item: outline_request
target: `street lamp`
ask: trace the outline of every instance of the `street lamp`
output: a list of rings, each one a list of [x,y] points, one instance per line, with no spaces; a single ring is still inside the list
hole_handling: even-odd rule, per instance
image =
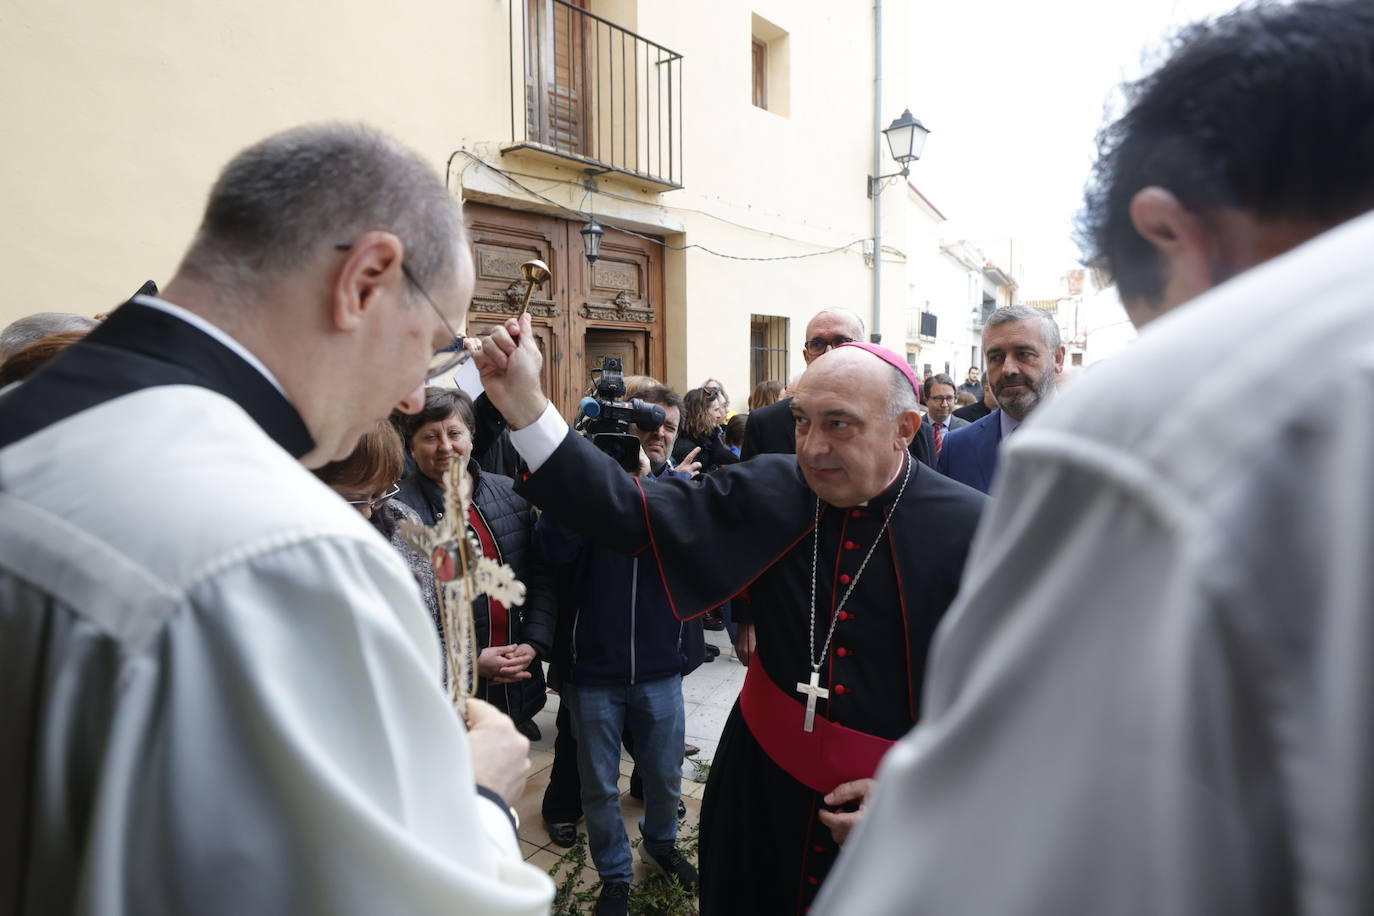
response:
[[[589,264],[594,264],[599,258],[601,240],[605,233],[593,217],[580,232],[583,238],[586,258]]]
[[[900,117],[892,122],[882,133],[886,137],[892,158],[901,166],[900,172],[877,176],[867,175],[867,185],[868,197],[872,198],[881,192],[880,182],[890,178],[908,176],[910,163],[920,158],[927,138],[930,132],[907,108]]]

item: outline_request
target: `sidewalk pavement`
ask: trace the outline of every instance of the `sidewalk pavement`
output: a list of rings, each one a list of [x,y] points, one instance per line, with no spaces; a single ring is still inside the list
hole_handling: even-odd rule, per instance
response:
[[[706,631],[707,641],[719,647],[720,655],[712,663],[704,664],[684,679],[683,688],[686,719],[686,742],[702,749],[696,757],[684,759],[682,796],[688,815],[683,827],[696,824],[707,771],[695,763],[706,765],[713,760],[726,719],[743,684],[746,670],[735,657],[724,631]],[[550,692],[546,707],[534,718],[542,734],[541,740],[531,745],[531,773],[525,791],[515,807],[520,820],[519,836],[525,859],[546,870],[551,869],[568,850],[551,843],[542,818],[541,805],[553,758],[552,746],[556,734],[555,720],[559,705],[559,695]],[[627,795],[632,763],[622,749],[620,789],[622,813],[630,839],[638,838],[638,822],[643,813],[643,804]],[[650,870],[635,856],[635,881],[643,880]],[[590,867],[583,871],[588,883],[598,880],[594,870]],[[579,832],[585,836],[585,826],[579,823]]]

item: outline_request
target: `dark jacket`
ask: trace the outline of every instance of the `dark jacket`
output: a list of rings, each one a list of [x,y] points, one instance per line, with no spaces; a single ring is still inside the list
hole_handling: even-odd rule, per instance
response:
[[[969,421],[971,423],[975,422],[990,414],[993,411],[985,405],[981,398],[981,393],[980,391],[979,399],[973,403],[953,410],[953,416]]]
[[[672,456],[674,465],[680,464],[694,448],[702,449],[694,460],[701,462],[701,474],[710,473],[723,466],[736,463],[740,460],[724,442],[722,431],[717,427],[711,437],[698,438],[682,433],[675,442]]]
[[[492,684],[480,678],[477,696],[492,703],[518,721],[531,718],[546,702],[546,685],[540,662],[548,660],[552,650],[556,610],[551,582],[544,566],[537,562],[530,542],[538,513],[513,490],[514,482],[509,478],[483,471],[472,461],[468,467],[475,480],[473,501],[496,542],[500,561],[510,566],[526,588],[526,601],[518,607],[510,610],[515,643],[529,643],[539,655],[529,668],[532,678],[511,684]],[[442,514],[443,492],[433,481],[420,473],[403,481],[397,499],[416,510],[424,524],[433,524]],[[490,618],[485,597],[474,603],[475,634],[479,648],[491,645]]]
[[[969,425],[946,435],[943,448],[938,459],[937,468],[941,473],[984,493],[989,493],[995,477],[1001,439],[1001,411],[997,410]]]
[[[750,412],[747,418],[745,435],[741,450],[741,459],[746,460],[756,455],[778,453],[795,454],[795,423],[790,408],[791,401],[790,397]]]
[[[704,644],[700,620],[678,622],[670,607],[654,557],[648,552],[633,557],[593,544],[550,517],[541,517],[534,530],[534,544],[543,564],[567,571],[567,585],[559,616],[553,661],[561,681],[587,685],[638,684],[684,673],[700,665]],[[690,477],[666,467],[654,477]]]

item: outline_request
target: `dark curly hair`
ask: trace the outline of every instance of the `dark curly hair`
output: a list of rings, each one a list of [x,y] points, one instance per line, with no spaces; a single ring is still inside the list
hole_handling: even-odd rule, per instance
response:
[[[1123,298],[1159,303],[1164,284],[1158,252],[1132,225],[1129,209],[1136,192],[1153,185],[1167,189],[1190,211],[1201,216],[1222,208],[1239,208],[1260,219],[1334,225],[1374,207],[1374,4],[1367,0],[1302,0],[1291,3],[1252,3],[1222,17],[1184,28],[1169,45],[1167,61],[1151,74],[1125,87],[1126,114],[1097,134],[1098,156],[1078,221],[1077,237],[1087,263],[1110,272]]]

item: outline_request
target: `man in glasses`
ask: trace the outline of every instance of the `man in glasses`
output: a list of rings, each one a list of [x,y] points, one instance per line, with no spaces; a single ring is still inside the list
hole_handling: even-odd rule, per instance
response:
[[[434,169],[392,140],[365,128],[328,125],[290,130],[245,149],[219,175],[190,249],[159,297],[137,296],[0,403],[0,687],[7,699],[0,717],[0,810],[16,814],[0,820],[0,896],[22,913],[122,910],[130,912],[545,913],[553,891],[547,876],[522,863],[508,807],[525,781],[527,743],[501,714],[474,700],[465,729],[441,690],[438,643],[406,564],[358,514],[305,470],[348,455],[361,434],[396,407],[413,413],[436,362],[451,369],[464,355],[447,351],[462,327],[474,280],[460,213]]]
[[[945,436],[950,432],[970,424],[967,420],[953,416],[953,410],[956,399],[956,389],[952,380],[947,374],[939,373],[925,379],[924,388],[927,410],[927,421],[934,437],[937,460],[942,449]]]
[[[749,413],[740,458],[746,460],[756,455],[773,453],[794,454],[796,450],[796,429],[790,406],[792,398],[788,397],[766,407]],[[834,308],[818,312],[807,325],[802,354],[805,364],[809,366],[816,358],[843,344],[864,340],[865,328],[862,319],[855,313],[846,309]],[[911,443],[911,453],[925,464],[933,466],[935,459],[933,438],[928,428],[922,423]]]

